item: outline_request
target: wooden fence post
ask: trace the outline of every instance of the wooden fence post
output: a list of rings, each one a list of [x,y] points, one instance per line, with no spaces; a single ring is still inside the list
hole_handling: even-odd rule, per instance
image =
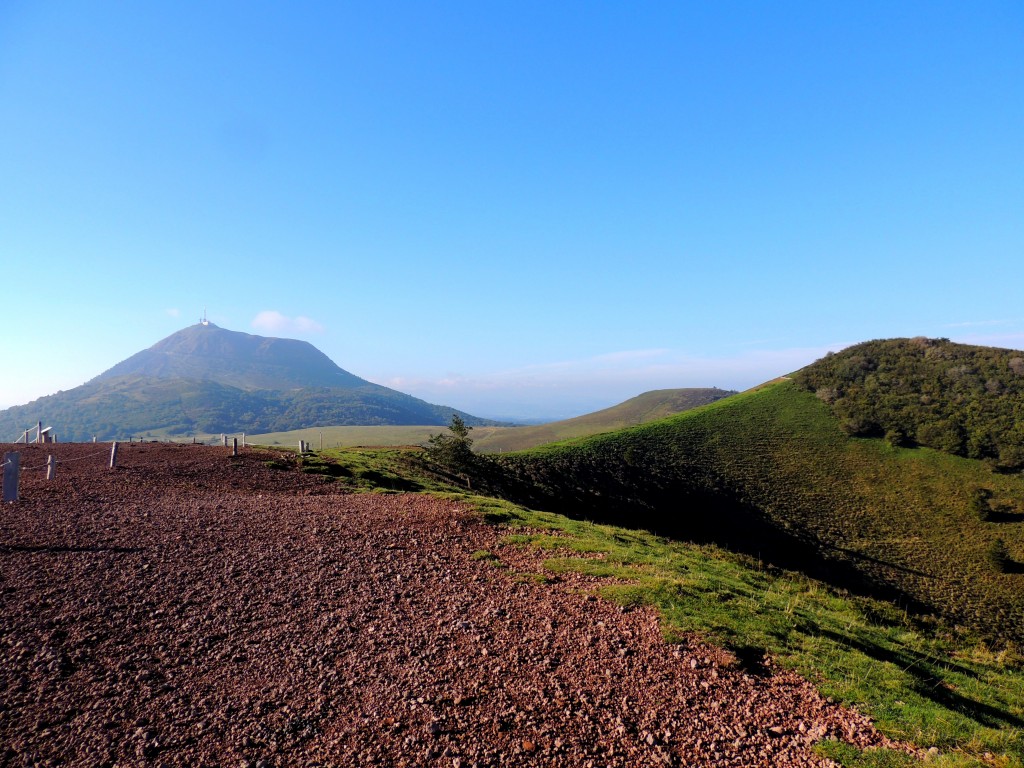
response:
[[[20,453],[16,452],[9,452],[4,454],[3,463],[2,498],[3,502],[14,502],[18,500],[18,485],[20,470]]]
[[[112,444],[109,467],[112,469],[116,468],[118,444],[115,440]]]
[[[241,444],[242,448],[246,448],[246,434],[244,431],[241,436]]]
[[[234,437],[232,443],[232,456],[238,456],[238,437]]]
[[[56,461],[54,455],[49,455],[47,460],[46,481],[54,480],[55,474]]]

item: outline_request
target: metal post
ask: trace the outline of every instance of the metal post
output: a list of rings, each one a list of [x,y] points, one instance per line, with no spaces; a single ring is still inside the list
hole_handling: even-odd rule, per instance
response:
[[[238,437],[233,438],[232,445],[232,456],[238,456]]]
[[[49,481],[54,479],[55,475],[55,471],[56,463],[54,455],[49,455],[47,461],[46,480]]]
[[[116,468],[118,444],[115,440],[112,444],[110,459],[110,469]]]
[[[2,492],[2,498],[3,502],[14,502],[18,500],[18,487],[20,464],[20,453],[16,452],[9,452],[4,454],[3,469]]]

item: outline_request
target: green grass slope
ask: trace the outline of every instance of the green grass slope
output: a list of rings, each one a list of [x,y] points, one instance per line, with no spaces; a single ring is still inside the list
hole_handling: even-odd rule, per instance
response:
[[[709,540],[815,574],[835,583],[887,595],[917,612],[940,615],[974,629],[997,643],[1024,643],[1024,483],[1020,476],[994,473],[985,463],[922,448],[899,448],[879,439],[855,439],[844,432],[823,401],[791,381],[784,381],[678,416],[623,431],[498,457],[505,474],[495,481],[505,494],[538,508],[649,529],[678,538]],[[998,569],[990,558],[1000,540],[1011,560]],[[990,511],[978,513],[979,497]]]
[[[491,453],[523,450],[544,444],[611,431],[656,420],[719,400],[736,392],[715,388],[683,388],[650,391],[612,407],[570,419],[534,426],[482,433],[479,429],[474,431],[474,449],[484,453]]]

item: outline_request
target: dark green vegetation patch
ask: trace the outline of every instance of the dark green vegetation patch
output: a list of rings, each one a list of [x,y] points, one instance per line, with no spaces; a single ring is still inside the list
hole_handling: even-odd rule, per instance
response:
[[[827,403],[845,431],[853,436],[886,437],[892,444],[901,446],[922,445],[956,455],[989,461],[1000,471],[1018,471],[1024,467],[1024,352],[952,343],[945,339],[916,338],[870,341],[828,356],[797,373],[794,381]]]

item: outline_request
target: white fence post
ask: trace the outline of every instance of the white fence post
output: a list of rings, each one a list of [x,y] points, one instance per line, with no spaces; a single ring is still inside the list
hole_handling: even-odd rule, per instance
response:
[[[110,469],[115,469],[116,467],[118,444],[115,440],[112,444],[110,459],[110,463],[109,465]]]
[[[46,479],[48,481],[53,480],[55,476],[56,461],[54,455],[49,455],[47,460]]]
[[[9,452],[4,454],[2,488],[2,498],[3,502],[14,502],[18,500],[18,485],[20,470],[20,453],[16,452]]]

